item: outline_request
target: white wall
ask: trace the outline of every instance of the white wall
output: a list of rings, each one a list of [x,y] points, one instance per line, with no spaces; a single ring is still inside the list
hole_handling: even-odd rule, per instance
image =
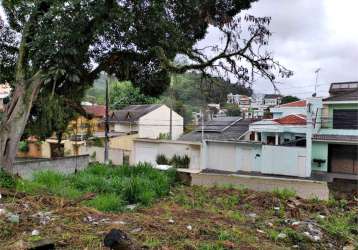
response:
[[[166,156],[169,159],[175,155],[183,156],[187,155],[190,159],[190,164],[189,169],[200,169],[201,165],[201,146],[198,144],[192,144],[188,143],[171,141],[163,140],[144,141],[138,140],[134,140],[134,152],[133,159],[134,163],[145,162],[152,163],[150,164],[156,165],[156,159],[157,155],[162,154]]]
[[[306,147],[300,147],[278,146],[262,145],[262,173],[269,174],[286,175],[290,176],[309,177],[306,173]]]
[[[114,127],[114,131],[117,132],[125,133],[129,133],[133,131],[138,131],[138,127],[137,126],[132,124],[133,125],[121,124],[115,124]]]
[[[245,143],[216,142],[208,141],[207,144],[206,164],[205,168],[215,170],[234,172],[241,171],[252,172],[260,172],[261,168],[261,145],[257,144]]]
[[[90,161],[93,162],[98,161],[96,162],[104,163],[104,147],[84,146],[80,146],[79,151],[80,155],[87,154],[90,156]],[[112,163],[116,165],[120,165],[123,164],[123,150],[119,149],[109,149],[109,160],[113,162]]]
[[[170,129],[170,110],[167,106],[164,105],[140,118],[138,123],[139,129],[139,138],[146,138],[157,139],[161,133],[169,133]],[[178,139],[183,132],[183,127],[184,123],[183,119],[180,115],[173,111],[172,114],[172,120],[173,120],[172,124],[173,140]]]
[[[288,115],[295,114],[306,114],[306,107],[278,107],[276,108],[271,108],[270,110],[273,114],[273,118],[275,119],[283,117]]]

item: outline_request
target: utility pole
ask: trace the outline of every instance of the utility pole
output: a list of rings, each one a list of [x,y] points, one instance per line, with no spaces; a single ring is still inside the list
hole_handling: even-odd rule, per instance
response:
[[[109,140],[108,134],[109,132],[109,96],[108,92],[109,92],[108,88],[109,82],[109,78],[107,78],[106,81],[105,101],[105,139],[104,159],[104,163],[107,164],[109,163],[109,152],[108,154]]]
[[[321,70],[321,68],[319,68],[315,70],[316,77],[315,84],[315,90],[314,94],[316,97],[317,93],[317,86],[319,73]]]

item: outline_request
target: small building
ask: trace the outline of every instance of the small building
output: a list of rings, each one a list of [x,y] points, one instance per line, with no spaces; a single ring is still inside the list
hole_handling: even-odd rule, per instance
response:
[[[312,169],[326,173],[331,176],[343,179],[351,179],[358,180],[358,82],[342,82],[340,83],[332,83],[329,91],[331,96],[323,100],[323,104],[322,119],[318,120],[317,124],[320,128],[318,132],[313,134],[312,153]]]
[[[299,100],[301,101],[297,101],[279,105],[274,107],[270,108],[270,112],[272,113],[274,119],[289,115],[296,114],[305,114],[306,112],[306,107],[307,103],[306,100]]]
[[[284,117],[273,119],[266,119],[250,124],[249,130],[251,133],[250,139],[253,141],[258,141],[264,144],[273,145],[288,145],[294,143],[300,145],[305,146],[306,126],[306,116],[302,114],[291,114],[293,115],[282,116]]]
[[[86,137],[95,136],[99,132],[103,132],[105,128],[103,121],[105,117],[106,107],[103,105],[83,105],[82,107],[86,113],[86,115],[81,115],[77,117],[77,118],[70,122],[68,128],[69,134],[70,132],[69,138],[74,137],[78,140],[77,136],[78,137]]]
[[[161,137],[168,137],[171,129],[172,133],[172,139],[175,140],[183,133],[183,117],[163,104],[150,104],[146,105],[130,105],[120,110],[114,111],[110,118],[111,127],[115,133],[137,134],[139,138],[146,138],[157,139]]]
[[[267,94],[265,95],[264,96],[264,105],[269,107],[273,107],[281,104],[282,99],[282,95],[276,94]]]
[[[203,140],[222,140],[235,141],[243,139],[248,131],[249,125],[252,121],[252,119],[244,119],[241,117],[216,117],[209,121],[206,121],[202,128],[200,125],[193,131],[189,133],[185,134],[178,138],[179,141],[185,141],[200,142]]]

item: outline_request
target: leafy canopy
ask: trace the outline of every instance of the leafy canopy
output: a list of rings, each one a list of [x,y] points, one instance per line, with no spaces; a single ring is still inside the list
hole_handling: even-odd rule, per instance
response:
[[[56,117],[49,114],[67,113],[66,109],[79,104],[85,93],[102,71],[115,76],[121,81],[131,81],[144,95],[159,96],[168,88],[170,81],[170,72],[183,73],[189,70],[200,71],[205,74],[216,72],[245,83],[250,82],[250,76],[258,74],[274,81],[276,71],[283,76],[288,76],[292,73],[281,66],[262,47],[267,45],[270,33],[267,27],[271,18],[256,18],[251,16],[237,17],[241,10],[248,9],[254,0],[192,0],[188,1],[166,0],[139,1],[123,0],[119,1],[113,0],[2,0],[8,24],[0,23],[0,81],[6,80],[15,85],[20,85],[26,90],[36,76],[41,76],[42,81],[39,98],[32,109],[31,122],[41,121],[40,116],[46,115],[49,120],[55,121]],[[210,46],[206,48],[198,48],[197,44],[205,35],[210,25],[219,29],[223,37],[223,46]],[[39,111],[46,102],[58,99],[57,110]],[[179,54],[189,63],[178,65],[173,63]],[[54,99],[46,98],[55,95]]]

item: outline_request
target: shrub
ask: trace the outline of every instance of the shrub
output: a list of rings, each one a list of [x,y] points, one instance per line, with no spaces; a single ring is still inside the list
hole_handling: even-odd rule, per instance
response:
[[[178,155],[174,155],[171,160],[170,163],[170,164],[176,168],[189,168],[190,162],[190,158],[186,155],[182,157]]]
[[[14,188],[16,186],[16,182],[13,176],[2,169],[0,169],[0,187],[5,188]]]
[[[170,164],[169,161],[165,155],[161,154],[157,155],[156,159],[156,163],[160,165],[168,165]]]
[[[29,149],[28,142],[26,141],[20,141],[18,146],[18,150],[21,152],[25,153],[29,151]]]
[[[52,171],[36,172],[32,181],[23,180],[19,180],[16,186],[18,190],[31,193],[38,192],[45,192],[50,193],[71,199],[76,198],[88,192],[92,192],[97,194],[96,199],[84,203],[103,211],[122,211],[125,204],[132,204],[137,203],[140,205],[148,205],[158,198],[168,195],[170,188],[175,182],[176,173],[174,169],[169,171],[160,171],[152,168],[152,166],[146,163],[142,163],[135,166],[115,166],[96,163],[83,170],[71,175],[65,175]]]

